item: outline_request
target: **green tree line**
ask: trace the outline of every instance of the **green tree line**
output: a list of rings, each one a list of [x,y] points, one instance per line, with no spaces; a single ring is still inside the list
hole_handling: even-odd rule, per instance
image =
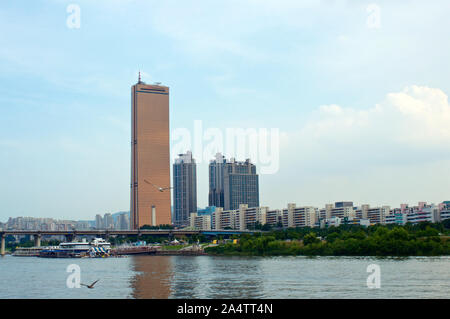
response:
[[[211,254],[222,255],[246,255],[269,256],[291,255],[322,256],[431,256],[450,255],[450,243],[448,235],[450,231],[450,219],[440,223],[420,223],[415,225],[409,224],[404,226],[390,225],[377,225],[366,227],[355,225],[344,225],[320,229],[314,228],[292,228],[275,230],[263,233],[248,234],[240,236],[238,244],[229,243],[207,248],[206,251]]]

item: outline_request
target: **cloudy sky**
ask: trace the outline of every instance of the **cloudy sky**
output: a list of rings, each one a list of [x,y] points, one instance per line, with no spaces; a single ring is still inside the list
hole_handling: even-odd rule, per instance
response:
[[[385,205],[414,204],[419,201],[438,202],[450,199],[450,106],[448,100],[450,89],[450,43],[448,39],[450,6],[447,0],[427,2],[423,1],[254,0],[76,1],[38,0],[26,3],[10,0],[0,2],[0,221],[6,221],[9,216],[35,216],[91,220],[95,215],[129,209],[130,157],[130,86],[136,82],[139,69],[147,83],[158,81],[170,87],[171,131],[188,131],[194,139],[196,123],[201,123],[202,131],[226,132],[227,128],[279,129],[279,142],[273,149],[272,160],[280,159],[275,173],[260,175],[260,203],[273,208],[283,208],[288,202],[318,206],[340,200],[351,200],[358,204]],[[198,205],[207,206],[208,191],[207,160],[200,158],[198,169]],[[71,8],[80,8],[79,20]],[[253,160],[262,167],[260,156]],[[208,136],[200,135],[206,146]]]

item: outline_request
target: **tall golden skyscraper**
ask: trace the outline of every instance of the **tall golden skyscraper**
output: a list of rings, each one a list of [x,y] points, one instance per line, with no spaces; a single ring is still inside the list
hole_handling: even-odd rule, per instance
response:
[[[131,182],[130,221],[131,229],[138,229],[144,225],[152,225],[171,224],[171,209],[170,188],[162,190],[170,185],[170,162],[169,129],[169,87],[157,85],[148,85],[141,81],[140,76],[138,83],[132,86],[131,113],[132,132],[131,163]]]

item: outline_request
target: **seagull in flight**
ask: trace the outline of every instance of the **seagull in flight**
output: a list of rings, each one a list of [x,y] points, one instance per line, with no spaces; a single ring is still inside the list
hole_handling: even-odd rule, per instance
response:
[[[100,280],[98,280],[94,281],[91,285],[88,285],[80,283],[80,285],[85,286],[90,289],[93,289],[95,284]]]
[[[164,192],[164,190],[168,190],[174,188],[172,187],[159,187],[150,182],[145,179],[143,180],[148,184],[152,185],[153,186],[161,192]]]

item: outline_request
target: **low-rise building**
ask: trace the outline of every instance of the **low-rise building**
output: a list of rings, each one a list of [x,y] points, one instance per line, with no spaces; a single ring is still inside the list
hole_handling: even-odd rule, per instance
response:
[[[211,230],[211,223],[212,225],[211,215],[200,215],[199,216],[197,212],[195,213],[191,213],[189,218],[190,226],[192,229],[199,230]]]
[[[444,202],[440,204],[439,209],[440,207],[440,220],[443,221],[447,219],[450,219],[450,201],[444,201]]]
[[[271,226],[275,227],[282,226],[282,211],[278,209],[276,210],[271,210],[267,211],[266,216],[266,223]]]
[[[407,222],[415,224],[422,222],[430,222],[432,223],[441,221],[441,214],[439,210],[439,207],[433,204],[429,205],[425,202],[419,202],[419,205],[411,208],[407,216]]]
[[[367,219],[369,219],[372,225],[377,224],[385,224],[385,217],[390,214],[390,207],[388,206],[384,206],[380,207],[376,207],[374,208],[369,207],[367,210]]]

